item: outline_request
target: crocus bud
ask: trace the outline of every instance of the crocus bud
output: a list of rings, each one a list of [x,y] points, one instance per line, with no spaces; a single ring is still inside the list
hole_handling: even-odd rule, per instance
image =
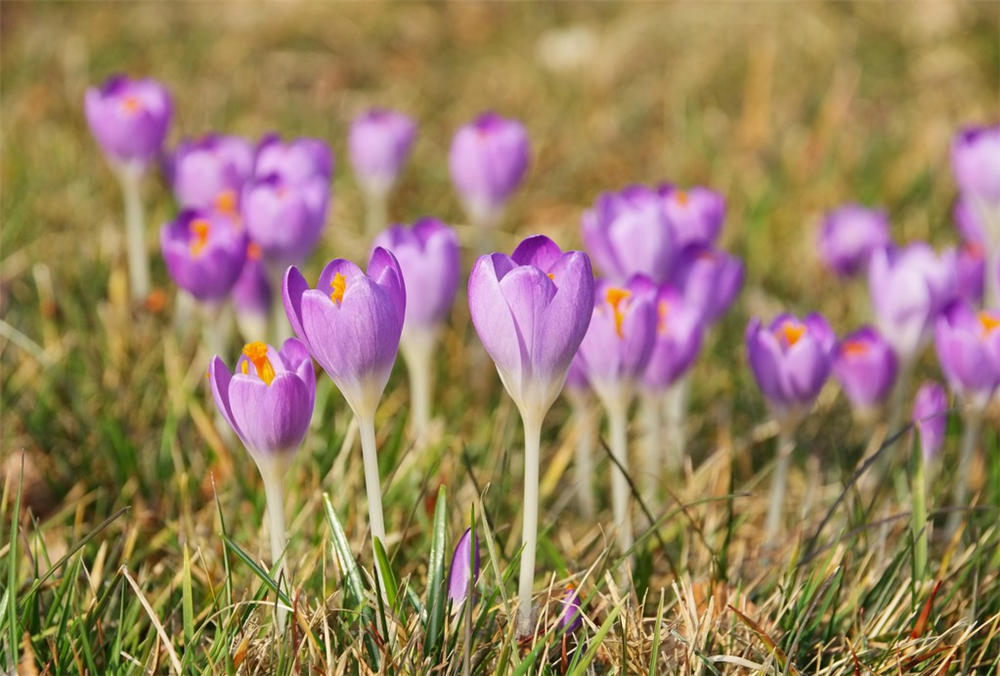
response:
[[[100,88],[87,88],[84,102],[87,121],[93,135],[110,161],[115,164],[134,164],[141,167],[149,164],[160,155],[172,115],[172,104],[170,94],[163,85],[152,79],[132,80],[122,74],[108,78]]]
[[[655,190],[639,185],[632,185],[617,193],[609,192],[600,195],[591,209],[584,211],[581,220],[583,240],[598,269],[611,282],[620,284],[637,274],[647,275],[654,283],[660,284],[668,280],[676,249],[673,230],[666,214],[661,196]]]
[[[881,209],[872,209],[856,204],[846,204],[826,214],[820,230],[819,239],[819,254],[826,265],[840,275],[847,276],[866,269],[872,252],[887,247],[891,244],[888,219],[885,211]]]
[[[674,237],[674,245],[678,250],[690,246],[711,247],[721,231],[726,211],[725,201],[721,194],[707,188],[698,186],[683,190],[668,184],[659,189],[664,209]]]
[[[245,187],[241,203],[244,222],[251,239],[260,246],[265,261],[278,266],[301,263],[313,251],[320,237],[326,218],[329,201],[329,193],[326,179],[317,176],[300,182],[291,182],[284,179],[277,173],[252,179]]]
[[[161,250],[169,273],[177,285],[201,301],[219,301],[229,293],[240,274],[246,257],[247,245],[245,233],[236,221],[221,212],[192,210],[185,210],[175,220],[164,225],[160,232]]]
[[[717,322],[729,309],[742,288],[745,272],[742,261],[722,250],[692,246],[681,252],[671,278],[672,284],[681,290],[687,305],[699,311],[705,323]]]
[[[348,141],[350,159],[356,176],[363,190],[370,194],[382,196],[388,193],[408,158],[417,132],[416,124],[406,115],[395,111],[377,108],[368,110],[355,118],[350,129]]]
[[[251,341],[265,337],[271,307],[272,291],[266,268],[263,264],[259,245],[253,242],[248,242],[246,260],[240,274],[231,291],[231,296],[236,312],[238,324],[242,334]]]
[[[560,627],[567,635],[574,632],[582,625],[582,610],[578,591],[573,584],[568,584],[564,595],[560,602],[562,609],[560,613]]]
[[[213,358],[209,371],[213,396],[220,412],[257,462],[279,455],[290,455],[298,449],[307,432],[314,407],[315,393],[315,376],[311,359],[304,345],[294,338],[286,341],[280,351],[262,342],[249,343],[245,346],[232,374],[218,355]]]
[[[406,305],[403,277],[395,258],[384,249],[376,248],[372,254],[366,274],[351,261],[337,259],[328,263],[321,273],[316,288],[311,288],[297,268],[292,265],[285,273],[282,290],[286,314],[293,329],[344,395],[356,416],[366,419],[373,415],[386,384],[397,353]]]
[[[930,339],[935,319],[941,311],[957,294],[957,278],[953,256],[947,253],[939,256],[925,243],[919,242],[897,250],[879,250],[872,253],[869,268],[869,290],[877,325],[881,333],[891,345],[902,363],[911,363]]]
[[[937,457],[944,440],[947,422],[948,400],[946,391],[937,383],[927,382],[920,387],[916,395],[912,415],[912,420],[918,430],[923,458],[926,463]]]
[[[983,310],[977,313],[964,301],[955,301],[938,318],[935,327],[935,342],[939,362],[949,384],[958,394],[978,407],[984,407],[1000,383],[1000,312]]]
[[[819,314],[813,313],[800,320],[790,314],[781,314],[765,327],[758,318],[751,319],[746,332],[746,345],[751,369],[760,388],[776,417],[785,422],[794,422],[808,411],[822,388],[830,372],[836,338],[827,321]]]
[[[702,344],[703,328],[702,317],[699,310],[689,306],[677,288],[669,285],[663,285],[655,292],[654,303],[656,311],[655,338],[649,362],[643,374],[643,386],[651,391],[660,392],[665,390],[687,372],[694,362]]]
[[[650,360],[656,335],[657,313],[654,303],[655,287],[647,277],[635,276],[624,286],[617,286],[607,281],[600,281],[597,285],[593,303],[593,316],[580,348],[580,356],[592,386],[601,398],[608,401],[628,395],[634,385],[642,376]]]
[[[397,259],[407,289],[411,291],[407,299],[404,332],[415,330],[433,330],[445,321],[455,297],[460,274],[460,257],[457,237],[454,230],[435,218],[422,218],[409,227],[395,224],[375,238],[374,246],[389,250]]]
[[[833,365],[833,372],[855,410],[868,416],[875,408],[882,404],[894,386],[897,372],[897,360],[890,346],[875,329],[865,326],[845,337],[836,347]]]
[[[571,362],[587,330],[593,305],[594,283],[589,257],[578,251],[563,252],[550,238],[537,235],[523,240],[510,257],[500,253],[481,256],[472,268],[468,285],[469,306],[472,320],[482,344],[493,360],[504,386],[525,417],[536,419],[544,414],[561,391]]]
[[[475,586],[480,568],[480,555],[478,538],[473,538],[471,529],[467,528],[458,542],[454,551],[449,570],[448,587],[448,600],[453,604],[457,605],[465,601],[470,588]]]
[[[170,159],[168,170],[174,193],[180,205],[187,208],[214,209],[230,214],[238,214],[238,201],[244,185],[253,171],[254,149],[248,141],[240,137],[210,134],[196,140],[185,140],[180,143]]]
[[[989,127],[970,127],[957,134],[953,141],[951,149],[951,162],[956,181],[963,193],[991,204],[1000,205],[1000,125]]]
[[[288,183],[303,183],[320,176],[328,184],[333,172],[333,157],[328,145],[320,139],[312,138],[299,138],[284,143],[279,136],[273,134],[264,137],[259,144],[255,161],[254,173],[258,176],[267,176],[275,173]]]
[[[492,224],[496,222],[509,197],[520,184],[530,161],[530,150],[527,132],[522,124],[516,120],[504,118],[494,113],[484,113],[470,123],[460,128],[453,138],[449,153],[449,166],[452,181],[471,220],[480,224]]]

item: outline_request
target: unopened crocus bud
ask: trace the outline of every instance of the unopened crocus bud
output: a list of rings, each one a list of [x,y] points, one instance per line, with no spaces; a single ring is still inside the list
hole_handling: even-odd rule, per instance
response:
[[[993,205],[1000,205],[1000,125],[995,126],[970,127],[963,130],[954,138],[951,149],[951,162],[956,182],[964,194]]]
[[[527,131],[520,122],[490,112],[482,114],[472,122],[461,127],[454,136],[449,153],[449,167],[452,181],[471,220],[478,224],[491,225],[497,221],[507,201],[522,181],[530,160],[530,149]]]
[[[582,610],[578,590],[573,584],[569,584],[560,602],[562,609],[560,613],[560,627],[567,635],[574,632],[582,625]]]
[[[280,351],[262,342],[246,344],[232,374],[218,355],[213,359],[209,372],[214,399],[220,412],[259,465],[272,460],[276,456],[288,456],[297,450],[308,431],[315,400],[315,376],[311,359],[304,344],[294,338],[286,341]]]
[[[658,284],[668,280],[674,260],[676,249],[674,234],[660,195],[656,191],[641,185],[632,185],[619,192],[608,192],[600,195],[592,208],[584,211],[581,220],[582,234],[586,247],[596,266],[609,281],[620,284],[637,274],[645,275]]]
[[[249,341],[258,340],[266,336],[268,319],[270,315],[272,298],[271,283],[261,257],[260,246],[250,241],[247,246],[247,255],[241,272],[231,291],[231,296],[236,312],[237,322],[241,332]]]
[[[408,158],[417,132],[416,124],[405,114],[390,110],[375,108],[367,111],[355,118],[350,129],[348,141],[350,160],[357,178],[364,191],[382,197],[389,192]]]
[[[948,398],[945,389],[937,383],[927,382],[920,387],[917,392],[912,413],[912,420],[918,430],[923,458],[926,463],[937,457],[944,440],[947,422]]]
[[[656,313],[655,339],[649,362],[643,373],[642,383],[645,388],[654,392],[661,392],[676,382],[688,371],[696,359],[702,343],[703,329],[702,316],[698,309],[690,307],[678,289],[670,285],[664,285],[655,291],[654,302]]]
[[[564,252],[549,238],[537,235],[523,240],[510,257],[500,253],[480,257],[472,269],[468,285],[469,306],[472,320],[482,344],[493,360],[503,384],[523,415],[534,420],[545,414],[563,387],[568,368],[587,330],[593,305],[594,283],[589,258],[579,251]]]
[[[245,186],[241,204],[244,223],[251,239],[260,246],[265,261],[276,266],[301,263],[313,251],[320,237],[326,218],[329,201],[328,185],[325,179],[317,177],[300,182],[289,182],[277,174],[255,177]]]
[[[874,209],[855,204],[846,204],[826,214],[820,230],[819,239],[819,254],[824,263],[839,275],[847,276],[866,269],[872,252],[887,247],[891,244],[888,219],[885,211],[881,209]]]
[[[244,230],[231,217],[216,211],[185,210],[175,220],[164,225],[160,232],[161,249],[167,269],[175,283],[197,299],[203,301],[220,301],[228,294],[242,271],[247,251],[247,242]]]
[[[407,289],[412,290],[407,299],[404,332],[433,330],[444,322],[449,312],[456,293],[460,274],[460,254],[455,231],[435,218],[422,218],[409,227],[401,225],[392,226],[378,236],[374,243],[374,247],[381,247],[393,253],[397,260]]]
[[[279,136],[273,134],[264,137],[259,143],[255,160],[254,173],[258,176],[278,175],[285,181],[291,183],[305,183],[318,176],[328,183],[332,175],[334,166],[333,157],[328,145],[320,139],[304,137],[283,142]]]
[[[173,191],[181,207],[218,210],[230,214],[238,214],[238,201],[244,185],[252,174],[254,161],[254,149],[248,141],[236,136],[209,134],[199,139],[182,141],[172,155],[168,168]]]
[[[687,305],[700,313],[704,322],[709,323],[718,321],[728,310],[734,302],[742,287],[745,275],[744,265],[740,259],[723,250],[693,246],[681,252],[671,278],[673,285],[680,289]]]
[[[897,362],[890,346],[874,328],[865,326],[847,336],[837,345],[833,363],[833,372],[855,410],[866,416],[884,402],[894,386],[897,372]]]
[[[159,157],[168,131],[172,113],[172,104],[170,94],[163,85],[152,79],[131,79],[121,74],[108,78],[100,88],[89,88],[85,95],[85,114],[92,133],[104,153],[113,164],[146,166]]]
[[[940,365],[952,389],[975,406],[981,408],[986,405],[1000,383],[1000,312],[983,310],[977,313],[966,302],[956,301],[949,306],[937,320],[935,328],[935,344]]]
[[[454,551],[449,570],[448,587],[448,600],[453,604],[457,605],[465,601],[471,588],[475,587],[480,568],[480,555],[478,538],[473,538],[471,529],[467,528],[458,542]]]
[[[881,333],[893,348],[900,361],[905,364],[911,363],[930,339],[936,317],[957,294],[957,278],[953,255],[947,252],[939,256],[926,243],[918,242],[896,250],[880,250],[873,252],[869,266],[869,290],[877,325]]]
[[[766,328],[757,317],[751,320],[746,330],[746,345],[751,369],[760,388],[776,417],[787,422],[793,422],[807,412],[822,388],[830,372],[836,339],[828,323],[821,315],[813,313],[800,320],[790,314],[778,315]]]
[[[725,201],[722,195],[708,188],[697,186],[684,190],[668,184],[659,189],[663,206],[674,236],[674,245],[679,250],[689,246],[712,247],[721,231],[726,211]]]

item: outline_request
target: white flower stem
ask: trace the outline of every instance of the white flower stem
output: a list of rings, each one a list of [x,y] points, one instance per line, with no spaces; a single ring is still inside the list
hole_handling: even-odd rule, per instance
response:
[[[911,492],[912,514],[911,527],[914,540],[914,575],[917,582],[923,581],[927,565],[928,549],[928,532],[929,526],[926,509],[926,483],[923,453],[918,444],[914,443],[914,438],[911,434],[911,443],[914,466],[913,470]]]
[[[592,485],[594,473],[594,447],[596,432],[594,423],[596,418],[590,408],[588,399],[583,395],[579,396],[573,395],[571,399],[572,407],[572,416],[576,432],[576,442],[574,450],[574,478],[575,494],[582,516],[586,519],[592,519],[596,513],[595,499]]]
[[[433,386],[433,354],[437,340],[436,331],[431,329],[404,332],[400,345],[407,368],[410,388],[411,412],[411,428],[414,438],[420,442],[425,441],[431,417],[431,406]]]
[[[225,301],[215,303],[202,303],[199,308],[201,315],[204,346],[211,355],[217,355],[228,361],[228,347],[231,336],[231,326],[232,318]]]
[[[372,537],[373,557],[374,555],[374,539],[378,538],[386,548],[385,531],[381,498],[374,423],[374,415],[368,415],[363,417],[358,416],[358,425],[360,432],[368,505],[370,528]]]
[[[289,579],[287,559],[283,554],[287,545],[287,538],[284,511],[284,494],[282,484],[288,462],[283,459],[262,459],[258,461],[264,486],[269,529],[272,566],[281,559],[281,565],[277,581],[280,589],[289,589]],[[277,600],[277,625],[278,635],[283,634],[286,622],[287,608]]]
[[[997,268],[1000,263],[1000,210],[988,204],[985,200],[974,197],[972,200],[973,208],[982,226],[985,254],[985,265],[984,308],[997,308],[1000,303],[1000,278],[997,274]]]
[[[629,485],[626,475],[628,471],[627,448],[627,415],[630,396],[608,397],[605,402],[608,416],[610,450],[618,466],[612,466],[612,501],[613,513],[618,533],[618,542],[620,551],[623,555],[631,550],[634,541],[629,513]]]
[[[792,453],[794,449],[794,426],[782,422],[779,433],[775,473],[772,481],[769,505],[765,523],[765,542],[769,544],[773,542],[779,530],[785,497],[788,471]]]
[[[269,262],[266,266],[268,278],[271,284],[272,298],[270,306],[270,336],[274,346],[279,347],[294,334],[287,317],[282,297],[282,282],[286,266]]]
[[[365,200],[366,233],[370,239],[383,230],[387,226],[388,220],[388,191],[365,191]]]
[[[947,533],[952,534],[956,531],[963,518],[964,509],[968,502],[970,472],[972,458],[979,435],[983,415],[983,411],[977,407],[966,407],[963,417],[963,432],[960,449],[959,462],[954,480],[953,499],[952,511],[949,515],[947,523]]]
[[[139,168],[126,165],[117,170],[124,201],[124,214],[126,234],[126,247],[131,295],[134,301],[144,300],[148,296],[150,289],[150,275],[145,243],[145,229],[141,193],[142,172]]]
[[[644,390],[640,397],[639,406],[639,415],[641,428],[643,432],[641,451],[641,458],[642,492],[646,503],[652,511],[656,511],[657,495],[661,473],[663,450],[663,444],[661,410],[662,406],[660,393]]]
[[[666,467],[672,472],[677,473],[682,469],[686,452],[686,435],[685,428],[689,381],[688,376],[685,375],[668,389],[664,398],[664,408],[667,432],[664,447]]]
[[[539,451],[542,419],[542,415],[526,415],[522,412],[525,448],[524,465],[524,486],[522,540],[523,545],[520,562],[519,589],[519,608],[517,624],[517,636],[530,636],[533,632],[533,590],[538,523],[539,465]]]

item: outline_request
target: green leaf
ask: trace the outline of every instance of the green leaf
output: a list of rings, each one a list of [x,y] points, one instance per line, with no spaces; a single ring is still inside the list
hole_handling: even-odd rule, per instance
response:
[[[380,539],[374,538],[374,545],[376,563],[381,579],[385,587],[384,591],[386,599],[394,613],[397,609],[398,584],[390,565],[383,544]]]
[[[270,573],[254,561],[254,559],[226,534],[222,534],[222,538],[227,548],[231,551],[248,566],[257,577],[269,588],[276,593],[279,599],[287,605],[291,606],[291,601],[285,593],[281,589]],[[280,563],[276,563],[276,570],[280,570]]]
[[[437,655],[442,643],[446,593],[444,593],[444,564],[446,541],[445,523],[446,511],[445,487],[443,485],[439,490],[436,504],[428,570],[428,582],[427,597],[428,619],[424,649],[425,655]]]

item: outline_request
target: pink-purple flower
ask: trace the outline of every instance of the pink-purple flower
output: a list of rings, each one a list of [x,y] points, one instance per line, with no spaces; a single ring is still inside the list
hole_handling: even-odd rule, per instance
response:
[[[480,569],[480,555],[478,538],[474,538],[471,528],[467,528],[459,540],[455,548],[449,569],[448,586],[448,599],[451,603],[456,605],[465,601],[471,588],[475,587]]]
[[[256,154],[254,172],[256,176],[267,176],[275,173],[285,181],[292,183],[304,183],[318,177],[329,183],[334,167],[333,156],[327,144],[318,138],[300,137],[284,143],[277,134],[270,134],[261,139]]]
[[[184,210],[175,220],[164,225],[160,232],[161,251],[168,271],[176,284],[200,301],[220,301],[228,294],[241,273],[247,253],[246,234],[237,221],[230,216],[217,211]]]
[[[1000,383],[1000,312],[985,310],[976,312],[966,302],[956,301],[949,306],[937,320],[935,328],[935,343],[939,362],[950,386],[963,397],[978,406],[985,406]]]
[[[187,139],[181,142],[171,156],[168,168],[173,191],[181,207],[218,210],[230,214],[239,214],[239,198],[245,183],[252,175],[255,150],[249,142],[240,137],[215,134],[209,134],[199,139]]]
[[[994,126],[970,127],[958,133],[954,138],[951,149],[951,162],[956,181],[964,194],[994,205],[1000,205],[1000,125]]]
[[[689,246],[712,247],[721,231],[725,217],[726,209],[725,200],[721,194],[705,187],[697,186],[686,189],[681,189],[667,183],[658,189],[667,218],[674,236],[674,245],[678,250]]]
[[[701,347],[703,334],[703,322],[700,310],[689,305],[679,290],[670,285],[663,285],[653,291],[653,301],[656,314],[655,337],[649,361],[643,373],[642,384],[646,389],[656,392],[662,392],[680,379],[692,366]]]
[[[915,400],[911,418],[919,433],[921,449],[924,461],[929,462],[938,455],[945,437],[948,407],[948,397],[944,388],[937,383],[927,382],[918,389]]]
[[[868,208],[858,204],[846,204],[826,214],[820,230],[819,239],[819,253],[825,264],[839,275],[850,275],[867,268],[868,262],[873,252],[891,245],[888,219],[885,210]]]
[[[250,236],[261,248],[264,260],[278,266],[301,263],[314,249],[319,240],[326,217],[329,200],[327,180],[319,175],[301,182],[288,181],[279,174],[273,173],[256,177],[246,184],[241,201],[243,220]]]
[[[671,277],[672,283],[681,290],[688,306],[697,309],[706,323],[718,321],[733,304],[743,285],[745,274],[744,266],[741,260],[723,250],[697,246],[690,246],[681,252]]]
[[[169,93],[163,85],[152,79],[131,79],[123,75],[116,75],[107,79],[100,88],[88,88],[84,101],[85,114],[92,133],[107,157],[115,164],[134,164],[146,166],[159,157],[170,124],[172,113],[172,102]]]
[[[833,362],[833,372],[854,409],[867,413],[882,404],[892,390],[896,380],[897,361],[891,347],[873,327],[865,326],[843,338],[837,345]]]
[[[417,126],[410,117],[400,112],[379,108],[372,108],[357,116],[352,123],[348,139],[349,156],[356,176],[363,189],[368,193],[383,196],[390,191],[409,156],[417,133]]]

